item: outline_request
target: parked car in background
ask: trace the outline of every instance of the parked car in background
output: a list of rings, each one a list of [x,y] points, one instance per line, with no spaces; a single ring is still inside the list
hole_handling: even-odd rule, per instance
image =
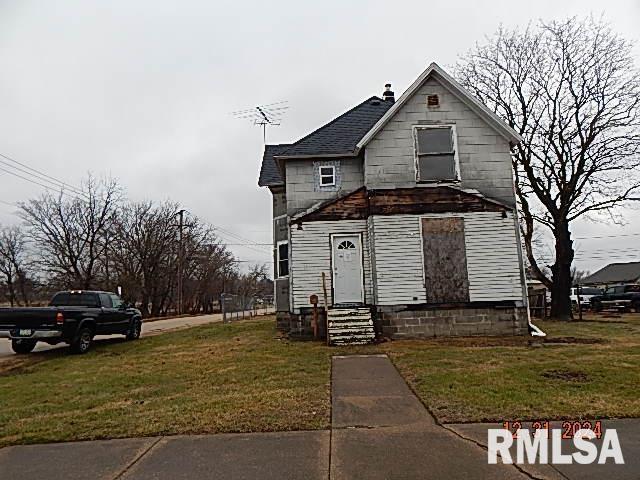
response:
[[[631,311],[640,312],[640,284],[625,284],[623,285],[615,285],[607,287],[602,295],[593,296],[591,299],[591,304],[594,311],[600,311],[604,309],[615,309],[623,311]]]
[[[111,334],[121,334],[131,341],[140,338],[142,319],[140,311],[127,305],[118,295],[110,292],[73,290],[56,293],[47,307],[0,308],[0,338],[11,338],[13,352],[23,354],[31,352],[39,341],[54,345],[60,343],[68,343],[74,353],[85,353],[90,349],[94,335]]]
[[[571,295],[570,295],[572,306],[577,307],[579,300],[581,308],[591,308],[591,300],[594,296],[598,296],[603,294],[603,290],[599,288],[589,287],[572,287],[571,290]],[[578,297],[578,291],[580,291],[580,295]]]

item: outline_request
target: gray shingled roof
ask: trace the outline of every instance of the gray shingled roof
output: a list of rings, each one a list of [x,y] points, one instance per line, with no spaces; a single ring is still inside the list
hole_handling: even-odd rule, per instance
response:
[[[274,186],[284,184],[273,156],[281,156],[348,155],[354,152],[357,144],[394,103],[390,101],[385,101],[374,95],[303,138],[292,144],[266,145],[263,158],[258,186]]]
[[[283,185],[283,180],[281,176],[280,171],[273,157],[284,151],[291,144],[279,144],[277,145],[265,145],[265,147],[258,184],[260,186],[274,186]]]
[[[640,262],[630,262],[626,263],[616,263],[610,264],[584,279],[582,283],[594,284],[623,283],[636,282],[640,277]]]

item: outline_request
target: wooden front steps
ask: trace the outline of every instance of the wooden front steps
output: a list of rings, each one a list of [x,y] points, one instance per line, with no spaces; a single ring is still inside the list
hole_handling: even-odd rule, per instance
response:
[[[335,307],[329,309],[327,313],[328,333],[328,345],[341,345],[364,344],[372,343],[375,339],[375,334],[371,312],[369,308],[361,307]]]

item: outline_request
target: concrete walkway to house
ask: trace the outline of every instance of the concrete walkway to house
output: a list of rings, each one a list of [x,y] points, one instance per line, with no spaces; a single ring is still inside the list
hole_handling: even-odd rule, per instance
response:
[[[519,468],[504,464],[487,465],[486,429],[497,425],[477,424],[439,426],[411,390],[385,355],[361,356],[334,357],[332,365],[332,427],[330,431],[315,431],[178,436],[8,447],[0,450],[0,479],[25,480],[115,480],[258,479],[262,480],[301,479],[307,480],[332,479],[519,479],[526,478],[559,479],[597,478],[638,479],[640,453],[640,419],[612,421],[606,426],[618,429],[627,464],[623,465],[568,465],[561,468],[542,466]]]
[[[437,424],[385,355],[333,357],[332,370],[332,406],[331,479],[446,479],[511,479],[528,478],[511,465],[487,465],[487,452],[474,443],[463,439]]]

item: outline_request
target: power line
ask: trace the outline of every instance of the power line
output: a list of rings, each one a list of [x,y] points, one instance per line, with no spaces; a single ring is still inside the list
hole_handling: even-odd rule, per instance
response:
[[[640,233],[630,233],[628,234],[621,234],[611,235],[597,236],[575,237],[577,241],[578,240],[588,240],[595,239],[614,238],[623,237],[640,236]]]
[[[248,243],[225,243],[225,245],[230,246],[243,246],[254,245],[271,246],[274,244],[270,243],[254,243],[256,244]]]
[[[20,168],[10,164],[4,160],[0,160],[0,162],[17,170],[40,179],[48,183],[52,183],[59,187],[67,188],[77,194],[84,196],[84,193],[78,188],[43,172],[14,159],[6,154],[0,153],[0,156],[13,163],[20,166]]]
[[[241,236],[231,231],[215,225],[212,225],[215,230],[219,231],[222,236],[230,237],[238,241],[245,243],[249,246],[249,245],[259,247],[259,251],[270,254],[271,252],[260,247],[266,244],[261,244],[250,239]],[[271,245],[270,243],[265,245]]]
[[[0,166],[0,170],[29,182],[40,186],[50,191],[59,192],[50,185],[46,185],[27,177],[21,175],[6,169]],[[61,189],[59,191],[61,194],[68,195],[79,200],[81,198],[76,195],[74,195]]]

